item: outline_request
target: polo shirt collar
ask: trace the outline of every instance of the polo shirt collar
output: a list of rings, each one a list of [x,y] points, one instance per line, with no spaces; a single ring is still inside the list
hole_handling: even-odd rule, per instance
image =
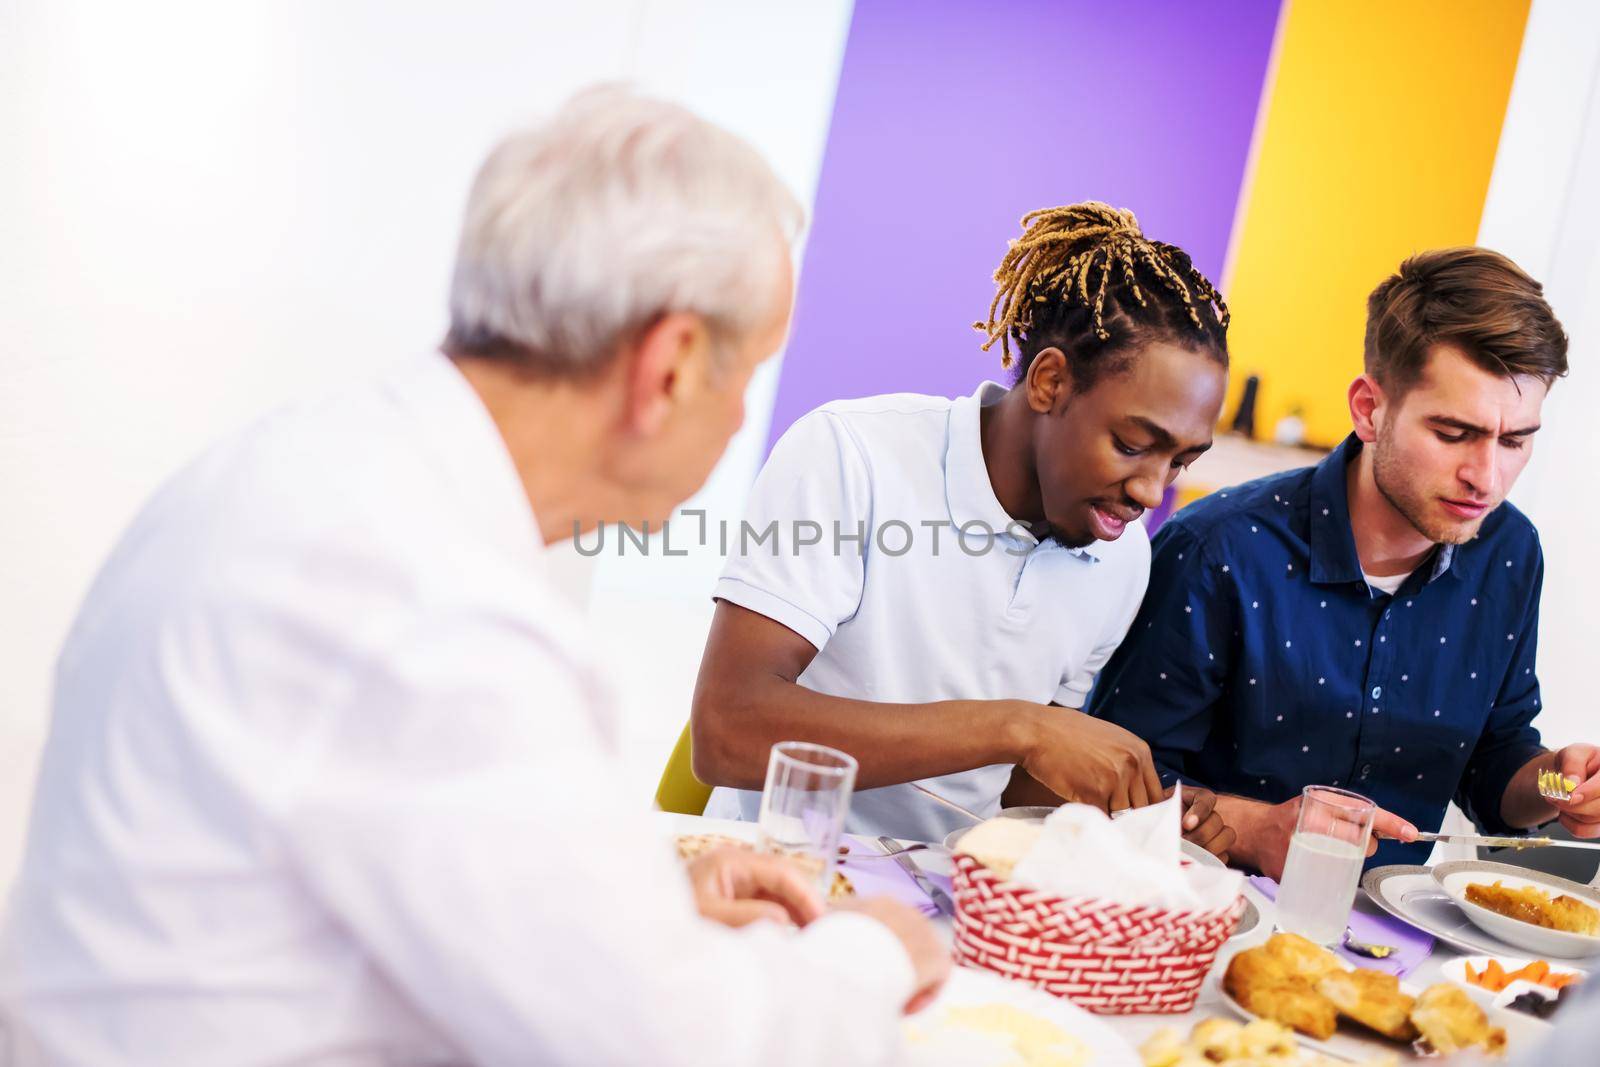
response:
[[[1348,507],[1347,466],[1355,460],[1364,445],[1353,432],[1313,470],[1310,491],[1310,576],[1314,583],[1366,582],[1355,546]],[[1456,545],[1438,545],[1421,567],[1428,568],[1428,583],[1451,571]]]
[[[1037,545],[1039,540],[1004,509],[994,492],[982,451],[980,416],[981,408],[997,403],[1009,392],[1003,385],[985,380],[972,395],[955,399],[951,404],[945,466],[946,498],[952,523],[959,529],[968,523],[981,522],[996,534],[1015,536],[1029,545]],[[1098,558],[1085,548],[1067,550],[1091,560]]]

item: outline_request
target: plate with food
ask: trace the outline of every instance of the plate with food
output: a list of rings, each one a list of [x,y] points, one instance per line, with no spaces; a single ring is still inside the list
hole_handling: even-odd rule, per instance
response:
[[[1488,1006],[1504,1008],[1527,1008],[1535,1017],[1546,1018],[1554,1013],[1554,1006],[1561,991],[1580,984],[1586,973],[1576,968],[1540,959],[1478,955],[1450,959],[1441,969],[1442,976],[1463,986],[1474,999]],[[1536,999],[1526,999],[1532,993]]]
[[[907,1067],[1009,1067],[1020,1064],[1054,1067],[1140,1067],[1139,1053],[1105,1021],[1068,1001],[987,972],[957,966],[933,1003],[904,1022],[904,1052],[899,1062]]]
[[[1164,1027],[1145,1041],[1140,1050],[1145,1067],[1260,1067],[1347,1067],[1349,1061],[1331,1058],[1319,1052],[1301,1046],[1292,1030],[1269,1019],[1257,1018],[1245,1023],[1230,1018],[1212,1017],[1196,1023],[1186,1037],[1176,1027]],[[1393,1067],[1393,1053],[1383,1052],[1360,1062],[1369,1067]]]
[[[1482,1006],[1456,983],[1440,982],[1422,989],[1383,972],[1352,967],[1334,953],[1299,936],[1279,932],[1262,945],[1235,954],[1220,981],[1223,1002],[1245,1018],[1267,1018],[1295,1031],[1301,1044],[1330,1056],[1358,1060],[1384,1051],[1447,1055],[1471,1049],[1495,1055],[1536,1042],[1544,1029],[1534,1018]]]
[[[1395,917],[1437,938],[1440,942],[1468,955],[1481,954],[1511,957],[1523,955],[1525,950],[1484,932],[1467,918],[1462,910],[1434,879],[1429,868],[1419,865],[1387,865],[1370,869],[1362,877],[1361,886],[1374,904]]]
[[[720,848],[730,848],[753,852],[757,848],[753,842],[744,838],[717,833],[676,834],[675,841],[678,857],[686,864],[701,854]],[[832,903],[848,900],[856,895],[855,887],[847,875],[842,871],[835,869],[830,880],[827,900]],[[798,857],[792,857],[797,867],[808,875],[814,871],[820,873],[819,867],[809,867]]]
[[[1446,863],[1433,867],[1432,876],[1472,923],[1495,938],[1537,955],[1574,959],[1600,954],[1600,890],[1544,873],[1492,862],[1475,860]]]

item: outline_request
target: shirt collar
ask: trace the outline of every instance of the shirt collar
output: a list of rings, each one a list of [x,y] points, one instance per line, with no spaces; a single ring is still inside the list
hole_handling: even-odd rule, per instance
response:
[[[498,428],[478,394],[447,355],[431,351],[401,362],[382,382],[383,394],[416,423],[418,444],[437,467],[473,528],[506,554],[525,560],[542,555],[545,544],[521,479]]]
[[[1348,467],[1364,446],[1353,432],[1315,467],[1312,475],[1310,497],[1310,576],[1314,583],[1366,582],[1355,546],[1348,507]],[[1438,545],[1420,569],[1427,568],[1427,583],[1451,572],[1456,545]]]
[[[993,381],[983,381],[971,396],[958,398],[951,404],[945,467],[946,497],[951,519],[958,530],[968,523],[981,522],[996,534],[1009,534],[1032,546],[1040,541],[1005,510],[995,494],[982,451],[980,417],[981,409],[999,402],[1009,390]],[[1098,558],[1084,547],[1067,550],[1091,560]]]

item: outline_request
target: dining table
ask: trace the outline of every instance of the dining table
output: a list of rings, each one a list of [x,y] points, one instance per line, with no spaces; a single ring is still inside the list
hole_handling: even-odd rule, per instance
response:
[[[1261,919],[1252,931],[1234,937],[1223,946],[1192,1010],[1179,1014],[1141,1014],[1100,1016],[1128,1043],[1136,1048],[1157,1031],[1172,1026],[1186,1033],[1197,1021],[1213,1017],[1237,1018],[1225,1002],[1217,980],[1235,953],[1263,943],[1274,930],[1275,904],[1269,896],[1247,881],[1243,892],[1258,911]],[[751,842],[758,840],[755,823],[660,812],[655,815],[672,835],[718,834]],[[1403,979],[1422,987],[1444,980],[1442,970],[1448,962],[1462,954],[1442,942],[1434,942],[1431,952]],[[929,875],[948,876],[950,869],[949,853],[936,846],[905,853],[908,858]],[[888,881],[886,892],[910,903],[926,904],[908,875],[902,886]],[[845,864],[847,872],[898,868],[894,860],[887,857]],[[1385,914],[1370,900],[1364,890],[1358,889],[1353,911],[1379,917]],[[875,839],[845,837],[845,844],[852,852],[882,852]],[[954,940],[951,919],[928,908],[924,909],[943,937]],[[869,879],[856,878],[861,896],[872,896],[885,881],[875,874]],[[1370,1045],[1373,1055],[1395,1048],[1374,1037]]]

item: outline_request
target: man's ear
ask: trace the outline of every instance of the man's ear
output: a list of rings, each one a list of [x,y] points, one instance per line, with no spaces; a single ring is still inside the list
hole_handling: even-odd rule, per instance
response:
[[[626,420],[628,431],[643,436],[653,435],[669,420],[675,408],[695,391],[703,387],[709,369],[710,339],[706,325],[698,315],[687,313],[668,313],[655,320],[636,338],[626,361],[629,371]]]
[[[1354,430],[1358,438],[1366,444],[1376,441],[1379,427],[1388,409],[1388,399],[1381,386],[1371,375],[1363,373],[1352,382],[1348,391],[1348,401]]]
[[[1031,362],[1025,380],[1026,393],[1031,409],[1040,414],[1048,414],[1062,410],[1072,398],[1073,386],[1066,354],[1060,349],[1053,346],[1039,351]]]

